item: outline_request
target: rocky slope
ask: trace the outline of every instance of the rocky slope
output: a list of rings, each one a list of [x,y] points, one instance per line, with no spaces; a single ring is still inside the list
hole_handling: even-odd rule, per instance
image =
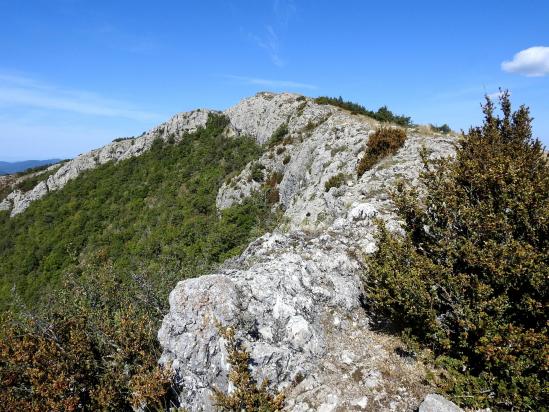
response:
[[[182,401],[193,411],[212,409],[211,387],[227,390],[228,366],[223,342],[216,329],[215,322],[235,327],[254,360],[253,370],[259,380],[267,378],[275,388],[287,390],[288,410],[298,411],[389,410],[398,411],[415,410],[430,389],[424,383],[425,367],[415,361],[397,354],[398,340],[371,330],[363,306],[360,255],[374,250],[375,218],[385,220],[390,228],[398,229],[387,192],[399,178],[414,184],[421,167],[419,151],[425,146],[432,158],[452,155],[454,138],[419,134],[410,130],[406,144],[395,156],[385,159],[358,180],[354,169],[376,124],[371,119],[352,115],[330,106],[321,106],[299,96],[288,94],[276,95],[263,93],[246,100],[226,112],[236,132],[249,134],[264,144],[282,124],[287,124],[288,133],[280,144],[274,145],[257,161],[222,187],[217,198],[218,207],[223,208],[240,201],[264,183],[252,175],[259,162],[265,181],[273,183],[269,176],[277,176],[280,207],[284,209],[284,222],[278,230],[253,242],[239,258],[227,263],[216,273],[196,279],[180,282],[170,296],[170,310],[158,335],[164,350],[161,362],[168,363],[177,373],[182,385]],[[344,174],[343,185],[326,190],[325,183],[336,174]]]
[[[181,402],[192,411],[212,410],[211,389],[231,390],[227,378],[229,367],[223,341],[214,325],[218,322],[234,327],[254,360],[253,373],[260,380],[268,378],[273,388],[284,389],[287,395],[287,409],[294,411],[415,411],[425,398],[421,410],[442,410],[443,398],[425,397],[432,389],[425,384],[426,367],[401,353],[399,340],[373,330],[364,309],[361,256],[374,250],[375,219],[383,219],[392,230],[399,230],[388,192],[400,178],[414,185],[421,168],[420,149],[426,148],[431,158],[453,155],[453,137],[423,133],[410,129],[406,143],[394,156],[385,159],[358,179],[355,170],[369,136],[378,125],[374,120],[327,105],[318,105],[312,100],[296,94],[260,93],[223,112],[230,120],[230,134],[247,134],[266,146],[263,156],[223,185],[217,196],[217,207],[222,209],[239,202],[261,187],[270,186],[273,203],[284,211],[283,223],[276,230],[252,242],[241,256],[225,263],[216,273],[180,282],[170,295],[170,307],[158,335],[163,351],[160,361],[172,367],[181,385]],[[29,192],[14,191],[0,203],[0,209],[9,210],[12,216],[24,211],[32,201],[60,188],[77,175],[100,164],[139,155],[149,148],[155,138],[180,139],[182,132],[192,131],[206,123],[209,111],[198,110],[180,114],[139,137],[115,142],[69,161]],[[325,184],[336,175],[340,184],[330,187]],[[280,137],[275,143],[271,139],[273,134]]]

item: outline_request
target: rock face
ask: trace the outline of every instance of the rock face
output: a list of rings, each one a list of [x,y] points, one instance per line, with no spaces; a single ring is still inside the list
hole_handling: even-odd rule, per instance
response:
[[[396,155],[385,159],[357,180],[355,167],[376,124],[371,119],[352,115],[330,106],[321,106],[298,95],[261,93],[226,111],[235,130],[255,137],[260,142],[267,142],[280,125],[287,124],[288,133],[280,144],[272,145],[260,159],[266,181],[274,182],[268,176],[278,176],[279,205],[284,209],[284,223],[277,230],[254,241],[240,257],[228,262],[214,274],[180,282],[170,295],[170,308],[158,336],[164,351],[160,362],[171,365],[182,385],[182,403],[192,411],[212,410],[211,387],[230,391],[227,380],[229,367],[223,341],[215,326],[217,322],[234,327],[238,336],[251,353],[254,374],[259,381],[268,378],[274,388],[287,390],[287,410],[298,411],[398,411],[415,410],[430,389],[423,384],[424,366],[410,358],[398,356],[398,340],[371,330],[363,306],[360,255],[374,251],[375,217],[384,220],[391,229],[398,230],[388,192],[399,178],[415,183],[421,168],[419,151],[425,146],[432,158],[453,155],[453,137],[427,136],[409,130],[407,142]],[[264,183],[250,178],[254,167],[251,163],[243,171],[220,189],[217,199],[218,208],[224,208],[240,201]],[[325,184],[328,178],[343,173],[342,185],[327,190]]]
[[[439,395],[433,394],[429,394],[422,403],[419,408],[418,412],[462,412],[462,409],[453,403],[447,400],[443,397]]]
[[[165,139],[173,135],[176,140],[181,132],[193,132],[199,127],[205,125],[208,117],[209,110],[198,110],[190,112],[178,114],[166,122],[137,137],[113,142],[100,148],[81,155],[63,164],[55,173],[36,185],[33,189],[27,192],[22,192],[18,190],[11,192],[0,204],[0,210],[11,210],[10,214],[12,217],[24,211],[32,202],[41,198],[49,192],[62,188],[69,180],[73,179],[85,171],[111,161],[117,161],[140,155],[150,148],[155,138]]]

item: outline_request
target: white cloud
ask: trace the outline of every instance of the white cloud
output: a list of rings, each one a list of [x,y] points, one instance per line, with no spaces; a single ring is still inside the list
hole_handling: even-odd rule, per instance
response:
[[[283,80],[278,80],[266,79],[250,77],[242,76],[226,75],[222,77],[224,77],[242,82],[246,84],[257,85],[276,88],[301,89],[307,89],[312,90],[317,89],[317,86],[310,84],[302,83],[293,81]]]
[[[133,108],[129,103],[108,99],[95,94],[79,90],[69,90],[46,84],[30,78],[0,73],[0,106],[15,107],[30,107],[51,110],[59,110],[88,115],[123,118],[142,121],[153,120],[159,118],[157,114]]]
[[[512,73],[516,73],[531,77],[541,77],[549,74],[549,47],[538,46],[536,47],[531,47],[516,53],[511,61],[504,61],[501,65],[502,70]]]

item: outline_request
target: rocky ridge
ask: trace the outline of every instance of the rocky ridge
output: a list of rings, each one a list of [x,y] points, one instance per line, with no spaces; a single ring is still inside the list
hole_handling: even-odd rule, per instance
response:
[[[259,188],[269,185],[277,194],[274,206],[284,210],[283,222],[276,230],[252,242],[241,256],[226,263],[213,274],[180,282],[170,295],[170,309],[158,334],[163,351],[160,361],[172,367],[181,385],[181,403],[191,411],[212,410],[211,389],[231,390],[227,377],[229,368],[223,340],[214,324],[218,322],[233,327],[253,358],[253,374],[258,380],[269,379],[273,388],[286,390],[288,411],[410,411],[441,404],[440,398],[426,396],[432,389],[425,384],[426,367],[400,351],[398,339],[373,331],[364,310],[361,255],[375,251],[375,219],[383,219],[392,230],[399,230],[388,192],[400,178],[414,185],[421,169],[420,150],[425,147],[432,159],[453,154],[454,137],[428,134],[409,128],[407,142],[395,155],[385,159],[358,179],[355,170],[369,136],[378,125],[374,120],[327,105],[318,105],[312,100],[296,94],[260,93],[223,112],[230,120],[228,134],[248,134],[267,148],[262,156],[222,186],[217,196],[217,207],[222,209],[241,201]],[[0,209],[10,210],[12,217],[24,211],[31,202],[61,187],[84,171],[105,163],[140,155],[150,148],[154,139],[181,139],[181,134],[205,125],[210,111],[198,110],[178,115],[139,137],[115,142],[69,161],[29,192],[14,191],[0,203]],[[287,132],[278,142],[271,141],[272,135],[284,125]],[[339,183],[333,187],[325,183],[339,175]],[[260,164],[261,179],[254,175]]]
[[[424,146],[433,158],[452,155],[454,137],[428,136],[409,130],[407,142],[397,154],[384,160],[358,179],[355,170],[358,159],[362,156],[369,135],[375,130],[376,121],[329,106],[322,106],[298,95],[261,93],[226,111],[236,132],[250,135],[270,147],[259,160],[248,165],[241,174],[223,185],[217,196],[217,205],[221,209],[240,201],[264,184],[274,185],[279,194],[279,205],[284,211],[284,222],[277,230],[254,241],[240,257],[228,262],[214,274],[180,282],[170,295],[170,309],[159,332],[159,339],[164,349],[161,362],[171,365],[180,380],[182,403],[192,411],[212,410],[211,387],[231,391],[227,381],[229,367],[223,341],[216,328],[216,322],[234,327],[238,336],[251,352],[253,373],[259,381],[267,378],[274,388],[285,390],[287,395],[287,409],[294,411],[397,411],[416,410],[430,389],[424,382],[426,368],[412,358],[398,355],[399,341],[371,330],[364,308],[360,256],[375,250],[375,219],[383,219],[392,230],[400,228],[387,193],[399,178],[415,184],[421,167],[420,152]],[[270,143],[269,138],[284,124],[288,132],[277,144]],[[343,174],[342,184],[338,187],[327,187],[326,183],[333,175]],[[254,178],[253,171],[261,164],[263,178]]]

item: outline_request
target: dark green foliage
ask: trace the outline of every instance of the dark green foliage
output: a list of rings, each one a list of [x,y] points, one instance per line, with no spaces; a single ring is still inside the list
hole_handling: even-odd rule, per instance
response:
[[[333,187],[339,187],[344,183],[348,176],[343,173],[339,173],[329,178],[325,183],[325,191],[327,192]]]
[[[258,162],[254,162],[251,167],[251,172],[250,176],[253,181],[257,182],[261,182],[265,179],[264,172],[265,167],[262,163]]]
[[[445,134],[447,134],[451,132],[451,128],[446,124],[441,125],[443,126],[438,126],[431,124],[430,126],[433,131]]]
[[[367,170],[372,168],[377,162],[383,158],[394,154],[403,146],[406,139],[406,134],[404,130],[390,127],[383,127],[376,130],[369,138],[364,156],[357,165],[357,173],[360,178]]]
[[[344,101],[341,96],[337,98],[323,96],[315,98],[315,102],[318,104],[327,104],[339,107],[349,111],[353,114],[360,114],[365,115],[379,121],[393,123],[405,127],[411,126],[412,124],[411,118],[403,115],[396,115],[385,106],[380,107],[376,112],[372,111],[359,104],[348,101]]]
[[[512,113],[508,94],[504,93],[501,99],[502,118],[494,114],[494,104],[488,99],[484,107],[484,125],[471,129],[457,145],[457,158],[440,160],[434,167],[426,165],[421,179],[427,194],[400,186],[394,197],[399,213],[405,224],[406,238],[396,237],[382,228],[379,235],[379,250],[368,260],[369,274],[366,278],[367,301],[375,313],[383,313],[398,325],[409,330],[415,338],[432,348],[439,357],[437,362],[450,372],[437,382],[461,404],[473,407],[490,407],[499,410],[545,410],[547,403],[548,340],[547,319],[549,256],[549,164],[540,142],[532,139],[529,112],[524,105]]]
[[[182,136],[181,142],[170,146],[158,138],[150,150],[139,157],[103,165],[72,180],[62,189],[32,203],[25,212],[10,219],[7,212],[0,213],[0,308],[10,303],[13,286],[26,302],[39,305],[38,299],[49,288],[59,287],[66,273],[73,270],[82,261],[93,261],[96,254],[100,252],[113,262],[114,269],[126,278],[136,271],[144,272],[156,282],[167,282],[166,291],[179,279],[200,274],[210,266],[240,252],[250,239],[261,233],[269,223],[269,210],[264,201],[257,197],[251,198],[240,205],[226,210],[218,217],[215,205],[216,193],[226,176],[243,168],[247,163],[260,155],[262,149],[250,138],[226,138],[222,132],[228,122],[225,117],[212,115],[206,128],[200,129],[195,133]]]
[[[135,138],[133,137],[123,137],[119,138],[115,138],[112,142],[120,142],[128,140],[132,140]]]
[[[234,385],[234,389],[230,394],[226,394],[215,388],[214,389],[214,398],[215,404],[219,411],[228,412],[239,412],[243,411],[252,412],[274,412],[283,410],[285,401],[285,397],[283,392],[272,394],[269,390],[268,386],[269,382],[265,380],[259,385],[252,376],[250,370],[250,365],[251,361],[249,353],[235,337],[235,332],[233,328],[219,326],[220,333],[225,339],[228,356],[228,361],[231,366],[229,374],[229,381]]]
[[[283,164],[285,165],[289,163],[291,159],[291,157],[288,153],[284,158],[283,160]]]
[[[274,131],[271,137],[268,142],[268,147],[273,147],[283,142],[284,141],[284,137],[286,137],[289,132],[287,123],[283,123]]]

